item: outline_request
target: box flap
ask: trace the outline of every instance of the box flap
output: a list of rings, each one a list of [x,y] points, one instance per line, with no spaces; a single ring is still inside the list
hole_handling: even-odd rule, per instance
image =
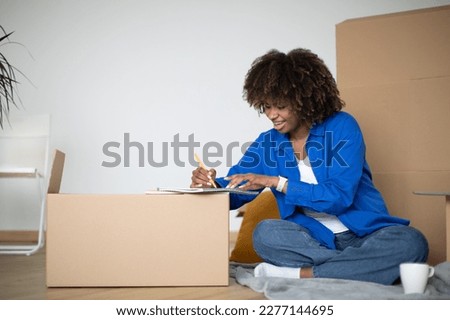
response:
[[[50,176],[48,189],[48,193],[51,194],[59,193],[61,184],[64,165],[65,158],[65,154],[59,150],[56,149],[54,152],[53,157],[52,167],[50,172]]]

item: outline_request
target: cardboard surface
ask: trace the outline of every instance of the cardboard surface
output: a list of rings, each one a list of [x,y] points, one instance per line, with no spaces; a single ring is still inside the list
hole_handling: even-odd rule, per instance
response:
[[[47,285],[51,287],[140,286],[227,286],[229,281],[228,263],[229,249],[229,194],[190,195],[186,194],[160,195],[94,195],[72,194],[48,194],[47,258]]]
[[[450,47],[450,5],[433,8],[347,20],[336,26],[337,42],[337,68],[346,72],[338,72],[337,80],[341,86],[355,87],[385,83],[392,83],[404,80],[429,78],[433,76],[437,78],[450,75],[450,61],[448,54]]]
[[[47,192],[50,194],[55,193],[59,193],[62,180],[64,166],[65,160],[65,153],[57,149],[53,152],[52,168],[51,166],[49,183]]]
[[[426,190],[450,190],[448,186],[450,179],[450,171],[436,172],[419,171],[415,172],[381,173],[374,173],[374,183],[381,191],[391,214],[411,220],[411,226],[418,228],[424,234],[428,241],[430,249],[429,262],[435,264],[446,261],[446,249],[447,245],[446,236],[446,224],[446,218],[445,197],[427,196],[416,195],[414,192]]]
[[[340,87],[342,96],[347,104],[346,110],[356,117],[363,131],[367,147],[367,155],[372,169],[376,172],[390,172],[428,170],[450,170],[450,132],[449,128],[450,96],[450,75],[449,77],[415,80],[379,85],[370,85],[358,87]]]
[[[345,110],[353,114],[360,124],[367,146],[367,158],[373,173],[375,183],[382,193],[392,214],[410,219],[413,225],[424,233],[430,244],[429,262],[435,264],[450,258],[447,254],[450,245],[444,240],[450,238],[450,228],[446,228],[445,201],[436,197],[414,196],[413,191],[441,191],[450,190],[450,131],[449,127],[450,95],[450,6],[434,8],[349,20],[336,25],[337,49],[337,80],[341,94],[347,105]]]

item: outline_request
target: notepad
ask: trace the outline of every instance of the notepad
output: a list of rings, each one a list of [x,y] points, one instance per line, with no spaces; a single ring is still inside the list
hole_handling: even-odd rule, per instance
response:
[[[172,193],[195,194],[218,193],[231,193],[247,195],[258,195],[259,193],[258,191],[254,191],[244,190],[237,188],[170,188],[160,187],[154,190],[148,190],[145,194],[163,194]]]

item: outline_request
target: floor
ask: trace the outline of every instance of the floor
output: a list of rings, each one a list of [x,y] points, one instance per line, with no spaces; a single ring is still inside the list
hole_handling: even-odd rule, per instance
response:
[[[229,287],[155,287],[133,288],[47,288],[45,281],[45,248],[30,256],[16,255],[0,255],[0,299],[5,300],[34,300],[38,299],[63,300],[100,300],[212,300],[251,300],[266,299],[263,295],[236,283],[231,277]]]

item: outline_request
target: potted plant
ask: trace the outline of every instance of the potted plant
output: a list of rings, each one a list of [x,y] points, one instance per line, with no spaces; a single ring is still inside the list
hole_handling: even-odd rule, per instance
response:
[[[0,50],[0,128],[3,129],[4,122],[8,117],[10,110],[11,105],[16,106],[16,87],[17,83],[15,71],[16,73],[18,70],[10,64],[8,60],[5,56]],[[1,25],[0,27],[0,49],[6,44],[9,42],[9,36],[14,32],[7,33]]]

